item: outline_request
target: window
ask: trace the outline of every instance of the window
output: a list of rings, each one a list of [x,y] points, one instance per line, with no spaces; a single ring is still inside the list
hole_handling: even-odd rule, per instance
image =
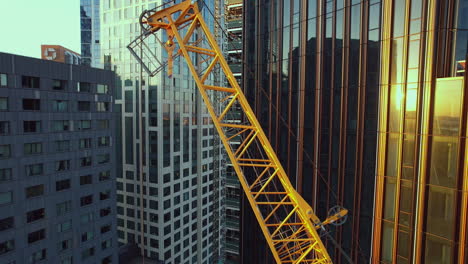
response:
[[[80,202],[81,206],[84,206],[92,204],[93,200],[93,195],[87,195],[89,196],[85,196],[80,198]]]
[[[109,207],[104,208],[100,209],[100,217],[104,217],[110,214],[111,212],[111,208]]]
[[[35,242],[38,241],[45,239],[45,229],[40,229],[40,230],[33,232],[29,233],[28,236],[28,243],[30,244]]]
[[[87,93],[91,92],[91,84],[86,82],[78,82],[77,85],[77,91],[80,92],[89,92]]]
[[[70,130],[69,121],[67,120],[55,120],[53,121],[52,122],[52,131],[58,132],[63,131],[68,131]]]
[[[10,132],[10,122],[8,121],[0,121],[0,135],[8,135]]]
[[[87,112],[91,111],[91,102],[87,101],[78,101],[78,111],[87,111]]]
[[[104,172],[100,172],[99,175],[99,181],[105,181],[110,179],[110,171],[102,171]]]
[[[41,122],[39,121],[23,121],[23,129],[24,133],[35,133],[40,132],[41,128]]]
[[[7,158],[9,158],[11,155],[10,149],[10,145],[0,145],[0,159]]]
[[[34,111],[39,111],[40,109],[40,99],[23,99],[23,110]]]
[[[81,236],[81,242],[85,242],[92,239],[94,237],[94,233],[91,231],[87,231],[89,232],[84,232]]]
[[[55,149],[57,152],[68,151],[70,150],[70,141],[68,140],[57,140],[59,141],[55,141]]]
[[[110,109],[110,104],[107,102],[98,102],[97,105],[97,111],[100,112],[108,112]]]
[[[14,217],[9,217],[1,219],[0,220],[0,231],[3,231],[14,227]]]
[[[79,140],[79,147],[80,149],[84,149],[91,148],[92,146],[92,139],[90,138],[83,138]]]
[[[52,88],[55,90],[65,90],[66,87],[66,83],[68,83],[64,80],[52,80]]]
[[[84,176],[80,176],[80,185],[85,185],[92,184],[92,175],[82,175]]]
[[[56,171],[65,171],[70,169],[70,160],[59,160],[61,161],[56,161],[55,168],[56,166]]]
[[[7,111],[8,109],[8,98],[6,97],[0,97],[0,111]]]
[[[97,163],[100,164],[104,164],[109,162],[110,160],[110,154],[106,153],[108,154],[101,154],[96,156]]]
[[[86,249],[82,251],[81,256],[82,260],[84,260],[94,255],[94,247],[93,247]]]
[[[3,73],[0,73],[0,87],[4,87],[8,85],[7,79],[8,80],[7,74]]]
[[[39,209],[27,212],[26,215],[27,223],[30,223],[44,218],[45,216],[45,210],[46,209],[43,208]]]
[[[92,222],[94,220],[94,216],[93,212],[91,212],[80,216],[80,220],[81,224],[86,224]]]
[[[0,205],[2,205],[7,204],[12,202],[12,191],[8,191],[10,192],[4,192],[0,193]]]
[[[71,229],[72,225],[72,220],[68,220],[66,221],[61,223],[57,225],[57,232],[65,232]]]
[[[109,127],[109,120],[105,119],[103,120],[97,120],[97,129],[103,130],[104,129],[108,129]]]
[[[2,168],[4,169],[0,169],[0,183],[3,182],[12,180],[12,168]]]
[[[53,100],[52,105],[52,110],[55,112],[67,112],[68,110],[68,101],[64,100]]]
[[[92,159],[89,155],[88,157],[84,157],[80,158],[80,166],[82,167],[91,166],[92,164]]]
[[[109,232],[111,229],[111,224],[107,224],[109,225],[102,226],[101,229],[101,234],[103,234]]]
[[[72,202],[70,200],[68,201],[63,202],[56,204],[57,217],[65,214],[71,211],[72,206]]]
[[[43,164],[41,163],[39,164],[34,164],[26,165],[26,175],[29,176],[33,176],[42,175],[43,173]]]
[[[31,198],[43,195],[44,193],[44,185],[42,184],[38,185],[37,185],[25,188],[26,199],[27,198]]]
[[[97,84],[97,93],[102,94],[107,94],[108,92],[108,86],[104,84]]]
[[[36,142],[32,143],[25,143],[24,146],[24,154],[27,155],[41,154],[42,152],[42,143]]]
[[[110,137],[108,136],[101,136],[103,137],[98,137],[98,147],[102,147],[109,146],[110,144]]]
[[[64,180],[56,181],[56,191],[60,191],[68,189],[71,187],[71,183],[70,179],[66,179]]]
[[[73,257],[71,256],[64,256],[66,257],[62,257],[60,261],[60,264],[72,264],[73,262]]]
[[[37,263],[46,259],[46,249],[42,249],[42,250],[35,252],[29,257],[29,264],[32,264]]]
[[[22,86],[25,88],[40,88],[40,81],[39,77],[26,76],[22,76]]]
[[[6,241],[0,242],[0,255],[4,254],[13,250],[14,250],[14,240],[8,240]]]
[[[110,198],[110,190],[108,190],[104,192],[100,192],[100,200],[105,200]]]
[[[77,129],[80,130],[87,130],[91,129],[91,120],[80,120],[78,121],[77,122]]]
[[[112,239],[110,239],[103,241],[101,244],[101,249],[104,250],[111,247],[112,241]]]
[[[72,244],[72,239],[66,239],[68,240],[64,240],[58,243],[58,251],[60,252],[68,249],[71,248]]]

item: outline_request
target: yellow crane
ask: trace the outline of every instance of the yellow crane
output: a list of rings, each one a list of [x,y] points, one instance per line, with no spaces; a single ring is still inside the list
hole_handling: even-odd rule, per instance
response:
[[[257,219],[272,253],[277,263],[333,263],[317,231],[327,224],[340,222],[347,213],[346,209],[338,208],[323,222],[318,219],[311,207],[301,196],[292,185],[262,128],[231,71],[216,41],[203,18],[196,3],[187,0],[177,4],[169,4],[141,13],[140,22],[143,29],[143,34],[127,46],[130,51],[148,73],[153,76],[167,65],[167,74],[172,75],[174,58],[179,56],[184,58],[201,95],[228,155],[237,174],[242,187]],[[160,62],[154,55],[153,48],[148,47],[144,40],[152,36],[167,53],[167,61]],[[214,78],[216,68],[223,74],[227,84],[223,85],[215,85]],[[244,116],[242,123],[233,122],[229,115],[239,110]],[[163,41],[158,36],[157,31],[163,31]],[[206,65],[206,69],[200,70],[200,65]],[[145,47],[148,48],[145,53],[141,50]],[[139,54],[136,48],[141,48]]]

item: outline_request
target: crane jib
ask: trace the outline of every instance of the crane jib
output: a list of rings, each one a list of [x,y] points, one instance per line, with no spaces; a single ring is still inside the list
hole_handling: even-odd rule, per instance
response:
[[[231,162],[273,255],[277,263],[333,263],[318,233],[326,224],[340,224],[346,215],[348,210],[334,206],[330,216],[324,222],[320,221],[309,204],[296,192],[248,102],[232,73],[216,41],[206,24],[196,4],[188,0],[177,4],[142,12],[140,19],[142,34],[128,45],[129,50],[148,74],[152,76],[166,69],[168,75],[172,75],[173,62],[176,57],[183,57],[197,86]],[[157,47],[151,46],[155,43],[160,44],[159,48],[166,53],[167,59],[161,62],[157,55]],[[242,120],[233,117],[239,112],[244,116]],[[142,49],[138,53],[135,49]]]

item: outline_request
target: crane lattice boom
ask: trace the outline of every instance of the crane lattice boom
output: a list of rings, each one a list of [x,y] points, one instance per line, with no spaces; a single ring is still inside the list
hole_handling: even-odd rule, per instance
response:
[[[278,159],[271,145],[223,56],[221,51],[209,30],[196,4],[188,0],[164,9],[147,11],[141,17],[140,22],[145,30],[144,34],[129,45],[129,49],[151,76],[167,65],[168,73],[172,75],[173,57],[180,56],[184,58],[193,77],[234,168],[245,193],[277,263],[332,263],[317,231],[325,224],[333,222],[347,213],[343,209],[323,222],[318,219],[309,205],[295,190]],[[160,64],[155,71],[151,71],[142,58],[133,48],[141,46],[144,38],[162,30],[168,40],[160,41],[168,55],[168,61]],[[227,81],[227,86],[215,85],[213,75],[216,70],[220,70]],[[232,115],[240,111],[245,119],[240,123],[233,122]],[[202,71],[197,70],[203,65],[207,66]]]

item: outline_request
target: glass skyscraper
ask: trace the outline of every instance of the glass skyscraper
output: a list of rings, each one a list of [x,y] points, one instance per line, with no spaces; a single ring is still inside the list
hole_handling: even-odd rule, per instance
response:
[[[342,227],[328,229],[339,247],[324,237],[325,242],[335,263],[347,263],[347,255],[355,263],[467,263],[468,193],[468,153],[467,149],[468,89],[466,73],[466,61],[468,45],[468,0],[434,1],[430,0],[342,1],[264,0],[247,2],[244,7],[244,88],[282,161],[297,189],[314,208],[320,218],[325,219],[327,209],[337,204],[349,209],[348,220]],[[252,230],[255,221],[247,205],[243,209],[242,251],[244,263],[270,263],[268,247],[258,248],[260,232]]]
[[[81,36],[81,50],[82,64],[85,65],[101,68],[100,59],[100,11],[99,13],[100,0],[80,0],[80,14]]]
[[[468,1],[445,1],[399,0],[383,2],[382,19],[386,25],[383,30],[379,119],[379,141],[375,212],[374,238],[372,262],[387,263],[467,263],[468,157],[466,141],[467,136],[468,92],[465,67],[468,45]]]
[[[100,64],[115,71],[120,78],[116,83],[115,108],[120,114],[117,146],[120,151],[117,160],[120,166],[117,182],[118,239],[121,250],[129,252],[135,248],[139,255],[150,259],[167,263],[212,263],[224,257],[222,237],[224,228],[223,216],[224,212],[220,177],[224,176],[222,159],[218,158],[221,146],[216,140],[215,130],[182,57],[175,61],[173,75],[169,78],[165,69],[152,79],[141,69],[139,64],[125,47],[141,33],[139,18],[142,12],[164,4],[159,0],[102,0],[100,4],[100,29],[100,34],[101,51],[99,59]],[[214,19],[210,14],[223,9],[223,1],[205,0],[199,5],[210,28],[215,29]],[[150,49],[162,60],[168,57],[158,42],[149,43]]]
[[[244,90],[276,152],[296,189],[315,210],[320,219],[325,220],[329,209],[338,204],[349,210],[347,222],[339,227],[327,227],[330,235],[347,255],[341,253],[327,236],[322,236],[334,263],[347,263],[346,255],[356,263],[366,263],[370,260],[371,249],[376,150],[379,77],[380,16],[381,2],[377,0],[367,1],[354,0],[350,1],[262,0],[244,2]],[[248,203],[244,201],[241,246],[244,263],[273,263],[272,258],[256,222]]]

